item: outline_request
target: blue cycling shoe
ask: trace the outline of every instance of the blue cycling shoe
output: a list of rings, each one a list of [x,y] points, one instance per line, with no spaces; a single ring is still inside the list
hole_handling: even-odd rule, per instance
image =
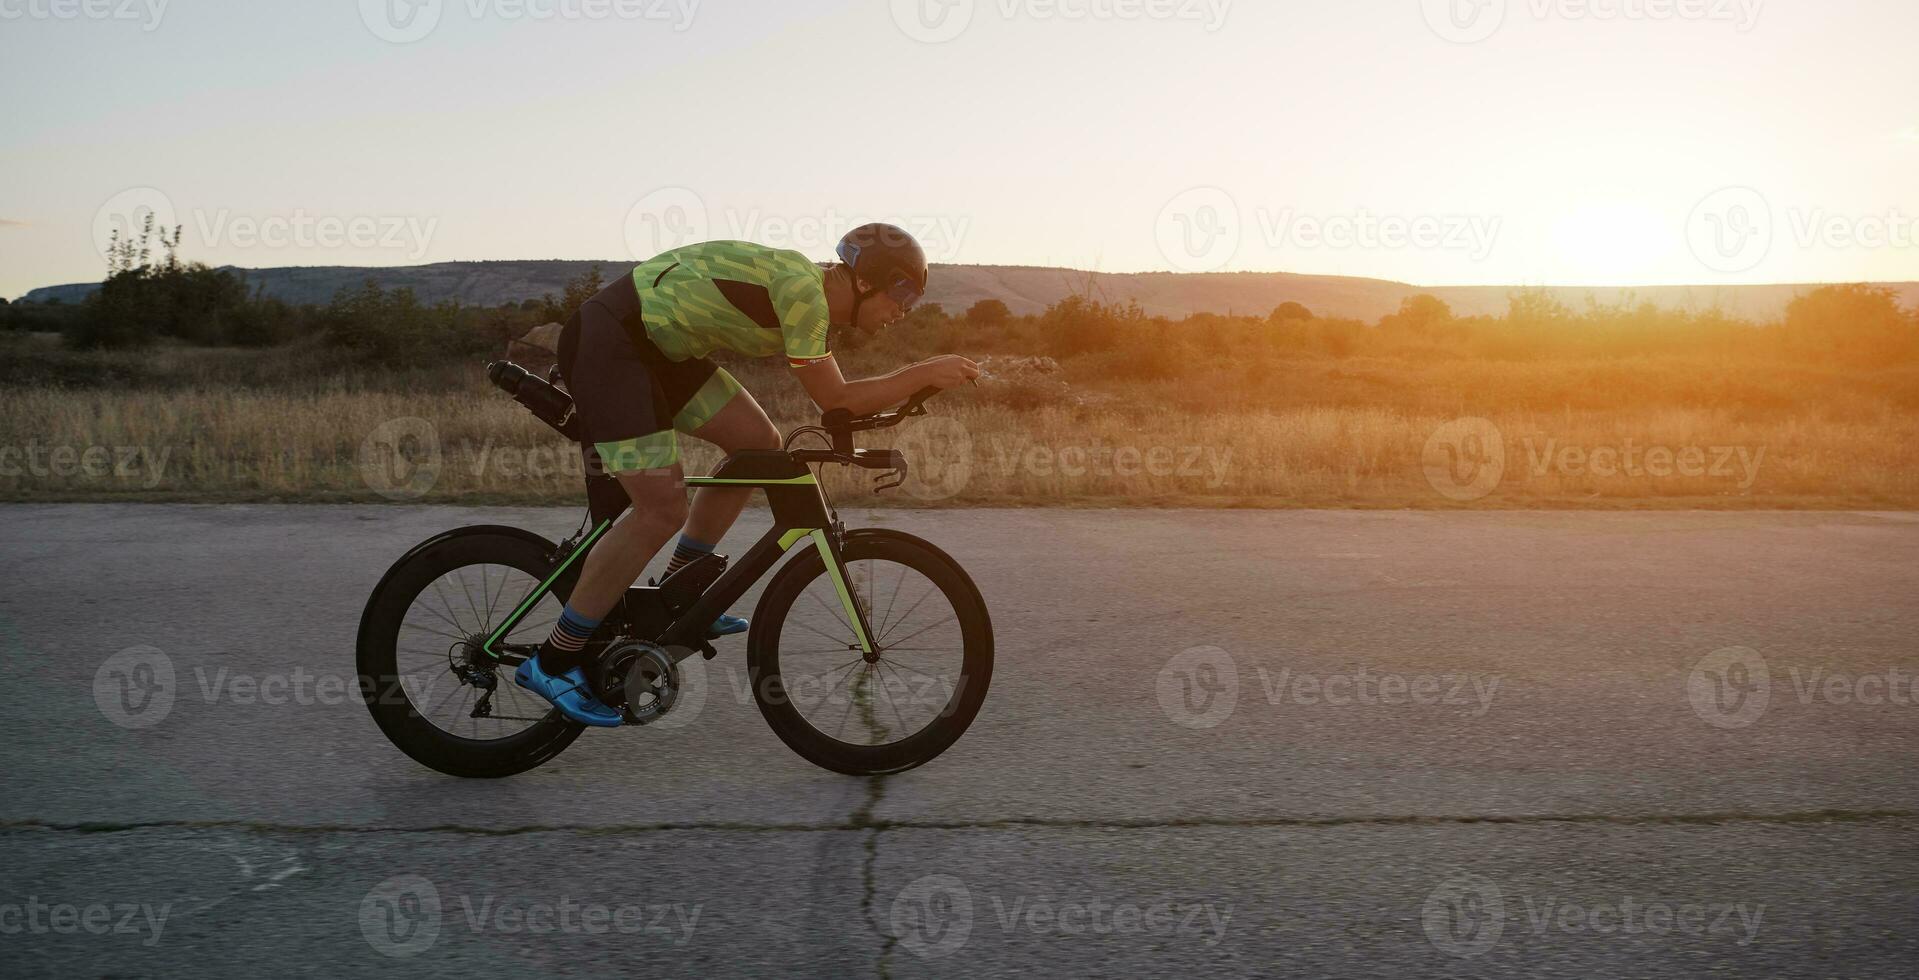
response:
[[[621,715],[594,696],[582,669],[576,667],[557,676],[547,674],[538,666],[538,657],[531,657],[520,664],[515,674],[516,683],[551,703],[566,717],[580,724],[597,727],[619,727],[624,723]]]
[[[746,632],[751,625],[747,619],[730,615],[723,614],[709,627],[708,638],[714,638]]]

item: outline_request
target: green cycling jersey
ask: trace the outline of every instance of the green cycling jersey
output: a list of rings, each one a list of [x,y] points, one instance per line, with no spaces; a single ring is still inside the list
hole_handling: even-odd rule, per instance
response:
[[[672,250],[641,263],[632,273],[648,338],[670,359],[680,361],[702,358],[719,349],[756,357],[784,354],[795,367],[830,356],[828,337],[829,316],[822,267],[798,252],[739,241],[709,241]]]

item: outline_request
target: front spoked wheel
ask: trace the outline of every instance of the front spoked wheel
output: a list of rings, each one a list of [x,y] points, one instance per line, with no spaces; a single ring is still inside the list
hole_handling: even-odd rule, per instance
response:
[[[877,649],[870,656],[862,650],[835,583],[816,550],[791,560],[769,585],[757,609],[749,645],[749,671],[756,703],[776,734],[801,756],[827,769],[851,775],[893,774],[927,763],[953,745],[972,723],[986,696],[993,664],[993,637],[987,609],[975,585],[955,561],[931,544],[902,533],[868,530],[849,533],[842,550],[848,584],[872,628]]]
[[[514,668],[548,634],[565,601],[564,583],[543,597],[499,646],[508,654],[497,660],[481,651],[483,641],[549,573],[548,544],[504,528],[472,528],[450,534],[409,554],[388,573],[366,607],[359,636],[358,665],[366,704],[383,733],[408,756],[440,772],[463,777],[500,777],[529,770],[558,754],[583,731],[541,699],[515,685]]]

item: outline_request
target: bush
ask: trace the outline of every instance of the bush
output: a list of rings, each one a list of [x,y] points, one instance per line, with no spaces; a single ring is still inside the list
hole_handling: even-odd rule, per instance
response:
[[[966,311],[965,318],[968,322],[985,326],[1001,326],[1011,319],[1011,310],[1003,301],[996,299],[983,299],[974,304]]]

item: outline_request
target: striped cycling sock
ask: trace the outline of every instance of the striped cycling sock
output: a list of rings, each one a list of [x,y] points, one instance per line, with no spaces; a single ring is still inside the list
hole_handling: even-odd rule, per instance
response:
[[[583,616],[569,605],[565,609],[549,638],[542,646],[539,654],[541,670],[549,675],[559,675],[584,663],[583,648],[601,621]]]
[[[713,553],[716,546],[699,541],[683,534],[661,581],[671,576],[686,565],[702,557]]]

